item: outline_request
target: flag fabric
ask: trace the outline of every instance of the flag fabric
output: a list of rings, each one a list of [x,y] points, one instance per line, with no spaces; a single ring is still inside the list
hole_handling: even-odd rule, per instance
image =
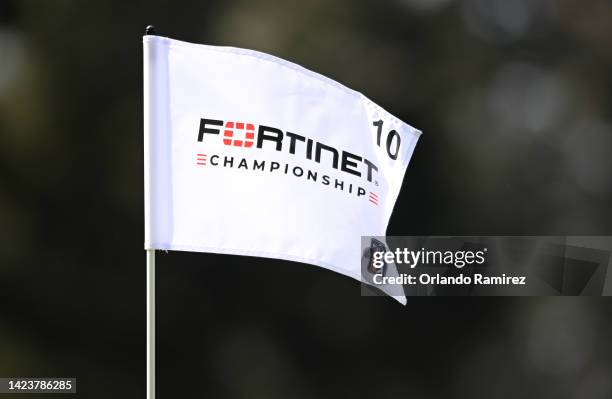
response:
[[[275,258],[317,265],[363,281],[361,277],[361,236],[383,236],[400,190],[405,172],[420,132],[390,114],[361,94],[317,73],[271,55],[244,49],[193,44],[158,36],[143,37],[144,48],[145,208],[145,249],[206,252]],[[405,303],[404,295],[396,292],[391,295]]]

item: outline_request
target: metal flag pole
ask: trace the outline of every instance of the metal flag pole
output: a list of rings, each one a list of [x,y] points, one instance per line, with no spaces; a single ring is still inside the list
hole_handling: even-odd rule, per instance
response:
[[[146,249],[147,261],[147,399],[155,399],[155,249]]]
[[[147,285],[147,346],[147,365],[146,369],[147,387],[147,399],[155,399],[156,374],[155,365],[155,249],[146,249],[147,271],[146,270]],[[145,28],[145,35],[155,35],[155,30],[154,26],[150,25]],[[147,147],[145,151],[149,150]]]

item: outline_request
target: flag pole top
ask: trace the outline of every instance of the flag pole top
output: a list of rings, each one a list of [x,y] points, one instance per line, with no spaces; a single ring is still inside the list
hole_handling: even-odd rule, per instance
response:
[[[155,35],[156,33],[155,27],[152,25],[148,25],[145,29],[145,35]]]

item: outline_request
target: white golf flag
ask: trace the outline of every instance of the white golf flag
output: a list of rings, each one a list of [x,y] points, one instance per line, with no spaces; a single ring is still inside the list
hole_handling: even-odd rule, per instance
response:
[[[192,44],[163,37],[144,35],[145,222],[145,248],[245,255],[284,259],[317,265],[362,281],[361,235],[384,236],[408,164],[420,132],[396,118],[359,93],[323,76],[284,60],[259,52],[235,48]],[[405,303],[404,295],[397,290],[390,295]],[[386,270],[390,276],[398,273],[393,267]]]

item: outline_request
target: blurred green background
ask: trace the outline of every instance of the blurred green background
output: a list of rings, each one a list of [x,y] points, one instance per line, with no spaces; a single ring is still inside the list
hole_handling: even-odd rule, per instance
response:
[[[612,235],[612,3],[605,0],[561,0],[199,1],[65,1],[1,0],[0,9],[0,377],[76,376],[80,398],[145,398],[145,261],[143,248],[142,37],[145,25],[155,24],[159,34],[187,41],[254,48],[293,61],[362,92],[398,117],[424,131],[413,156],[388,234]],[[575,398],[602,399],[612,397],[612,302],[606,298],[413,298],[404,309],[389,298],[361,298],[359,285],[348,278],[312,266],[282,261],[202,254],[158,254],[158,397],[255,398]]]

